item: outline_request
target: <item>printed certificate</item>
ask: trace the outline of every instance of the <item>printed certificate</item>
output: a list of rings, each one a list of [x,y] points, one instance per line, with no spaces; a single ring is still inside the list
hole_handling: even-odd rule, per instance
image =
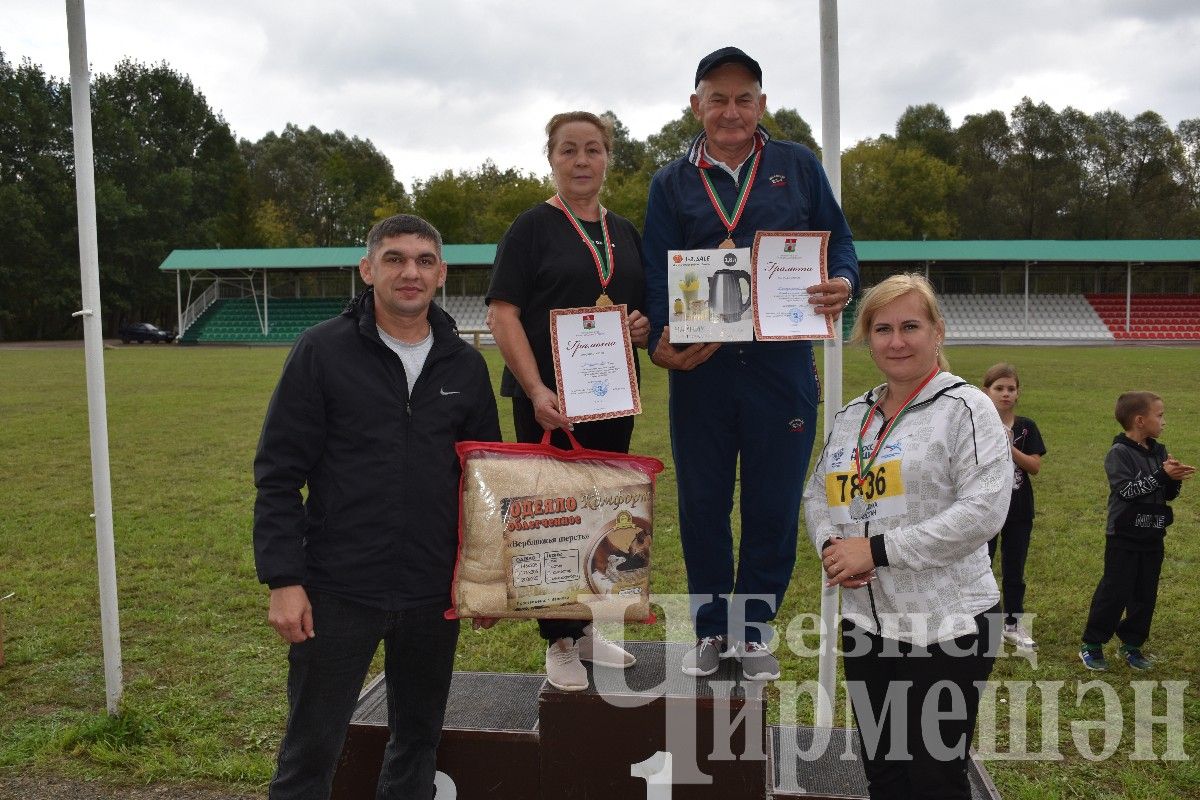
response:
[[[641,407],[633,358],[633,351],[628,332],[626,306],[613,306],[550,310],[550,322],[553,356],[559,402],[563,414],[573,422],[612,418],[640,414]]]
[[[790,232],[758,231],[755,237],[752,255],[752,294],[755,312],[754,316],[755,338],[759,340],[825,339],[834,338],[834,329],[829,317],[814,313],[807,290],[827,279],[826,255],[829,233],[824,231],[806,231]]]

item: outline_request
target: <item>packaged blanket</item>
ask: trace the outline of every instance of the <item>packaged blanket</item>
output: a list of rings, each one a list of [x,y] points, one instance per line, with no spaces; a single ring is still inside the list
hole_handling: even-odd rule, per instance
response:
[[[461,463],[459,545],[448,617],[497,617],[644,621],[652,619],[649,602],[655,477],[663,468],[661,461],[648,457],[584,449],[571,437],[574,450],[553,448],[547,435],[541,444],[465,442],[456,445]]]

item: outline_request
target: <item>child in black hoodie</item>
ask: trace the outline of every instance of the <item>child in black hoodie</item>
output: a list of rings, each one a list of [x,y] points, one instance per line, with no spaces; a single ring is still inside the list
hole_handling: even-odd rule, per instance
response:
[[[1092,670],[1108,669],[1102,647],[1115,633],[1122,642],[1121,655],[1132,669],[1149,670],[1151,663],[1140,651],[1149,634],[1164,555],[1164,536],[1173,515],[1167,503],[1178,496],[1182,481],[1195,473],[1195,468],[1175,460],[1157,439],[1164,427],[1164,405],[1162,399],[1152,392],[1136,391],[1123,393],[1117,400],[1115,415],[1125,432],[1116,436],[1104,462],[1110,486],[1104,572],[1094,594],[1080,652],[1085,667]]]

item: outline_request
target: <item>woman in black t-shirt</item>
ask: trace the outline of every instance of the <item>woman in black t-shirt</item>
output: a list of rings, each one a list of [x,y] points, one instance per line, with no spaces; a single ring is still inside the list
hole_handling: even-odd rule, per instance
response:
[[[637,373],[637,347],[645,347],[650,325],[644,313],[644,293],[640,235],[629,221],[601,207],[599,197],[613,143],[612,123],[586,111],[556,114],[547,125],[547,153],[557,190],[554,196],[520,214],[500,240],[487,297],[487,321],[505,361],[500,394],[511,398],[516,435],[519,442],[539,442],[545,430],[553,431],[552,443],[565,449],[570,445],[559,429],[568,428],[585,448],[628,453],[634,422],[633,416],[571,424],[559,408],[551,349],[549,313],[552,309],[625,304]],[[548,643],[546,667],[549,683],[565,691],[586,689],[586,672],[580,660],[623,668],[632,665],[634,657],[579,620],[539,620],[539,630]]]

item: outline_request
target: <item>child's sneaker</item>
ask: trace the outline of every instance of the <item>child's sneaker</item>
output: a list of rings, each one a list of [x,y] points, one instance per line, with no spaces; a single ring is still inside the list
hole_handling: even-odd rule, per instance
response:
[[[1087,669],[1094,671],[1104,671],[1108,669],[1108,664],[1103,654],[1103,650],[1101,646],[1084,644],[1080,649],[1079,654],[1082,662]]]
[[[1030,650],[1036,649],[1036,643],[1025,629],[1017,623],[1007,623],[1004,625],[1003,636],[1004,639],[1019,649]]]
[[[1152,668],[1152,662],[1144,656],[1140,649],[1123,645],[1121,649],[1122,654],[1125,659],[1128,666],[1135,670],[1144,671]]]

